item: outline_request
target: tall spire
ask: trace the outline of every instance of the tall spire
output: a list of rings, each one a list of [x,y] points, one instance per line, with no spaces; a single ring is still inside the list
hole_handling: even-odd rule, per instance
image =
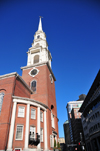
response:
[[[42,25],[41,18],[44,18],[41,16],[39,16],[40,18],[38,29],[38,31],[42,31]]]

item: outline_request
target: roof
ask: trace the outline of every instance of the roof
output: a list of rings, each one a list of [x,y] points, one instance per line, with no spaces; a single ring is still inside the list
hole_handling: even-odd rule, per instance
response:
[[[30,92],[30,93],[34,93],[33,92],[30,88],[26,83],[17,72],[12,72],[14,73],[11,73],[3,75],[0,76],[0,79],[2,79],[14,76],[20,80],[23,84]]]
[[[88,102],[92,96],[94,92],[100,84],[100,70],[99,70],[95,79],[91,87],[90,88],[90,89],[81,107],[79,111],[80,112],[84,112],[85,109]]]

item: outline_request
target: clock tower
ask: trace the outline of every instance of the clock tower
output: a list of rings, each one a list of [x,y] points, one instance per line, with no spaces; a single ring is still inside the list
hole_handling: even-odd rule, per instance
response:
[[[40,133],[40,129],[44,124],[46,128],[47,126],[47,134],[45,131],[44,138],[47,150],[52,150],[52,149],[54,146],[54,140],[55,138],[57,144],[58,140],[58,136],[59,138],[58,131],[58,125],[57,110],[55,92],[55,82],[56,80],[51,68],[51,64],[52,58],[50,51],[48,49],[48,44],[46,40],[46,35],[43,31],[42,26],[41,17],[40,17],[38,29],[35,34],[34,37],[34,39],[32,45],[29,49],[27,53],[28,56],[27,61],[27,66],[21,67],[22,71],[22,78],[33,91],[33,94],[30,95],[30,99],[34,101],[34,100],[45,107],[46,107],[46,119],[45,123],[40,122],[40,125],[36,124],[37,126],[36,132]],[[38,120],[40,120],[39,116],[39,112],[44,112],[43,111],[40,107],[40,111],[39,111],[37,107],[37,123],[39,123]],[[40,143],[40,147],[38,144],[38,149],[45,148],[43,147],[43,143]]]

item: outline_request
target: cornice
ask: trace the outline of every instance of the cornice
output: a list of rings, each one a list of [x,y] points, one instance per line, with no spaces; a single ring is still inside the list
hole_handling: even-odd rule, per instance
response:
[[[14,73],[11,73],[0,76],[0,79],[2,79],[15,76],[16,78],[20,78],[19,79],[30,92],[33,93],[33,92],[30,88],[26,83],[17,72],[12,72]]]
[[[48,108],[50,110],[47,105],[44,104],[38,101],[28,98],[20,97],[16,96],[12,96],[13,99],[16,99],[29,101],[34,102],[43,106],[46,108]]]
[[[32,68],[33,67],[37,67],[43,65],[47,65],[48,68],[53,77],[54,81],[56,81],[56,79],[49,64],[48,61],[45,61],[45,62],[34,64],[36,65],[30,65],[22,67],[21,66],[21,70],[26,69]]]
[[[17,72],[12,72],[14,73],[11,73],[3,75],[0,76],[0,79],[9,78],[7,77],[17,76]]]

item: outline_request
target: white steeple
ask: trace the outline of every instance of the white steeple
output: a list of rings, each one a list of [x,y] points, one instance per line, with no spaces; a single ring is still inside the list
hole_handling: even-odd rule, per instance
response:
[[[29,48],[28,55],[27,65],[34,65],[38,63],[46,62],[50,63],[49,64],[51,68],[51,61],[52,57],[51,54],[48,49],[48,44],[46,40],[46,36],[44,31],[43,33],[42,26],[41,17],[42,19],[41,15],[40,17],[38,29],[35,34],[34,37],[33,44],[32,42],[32,46],[33,47]]]
[[[41,18],[43,17],[40,16],[39,26],[38,27],[38,31],[42,31],[42,25]]]

